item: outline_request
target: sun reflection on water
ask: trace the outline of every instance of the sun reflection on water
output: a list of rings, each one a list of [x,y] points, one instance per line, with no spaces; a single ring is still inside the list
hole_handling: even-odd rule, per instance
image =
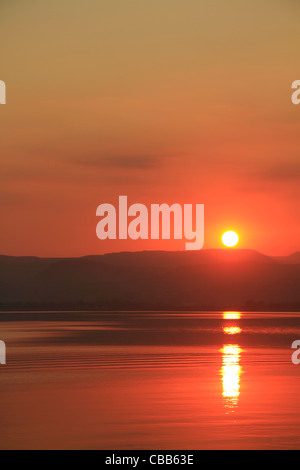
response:
[[[241,319],[242,314],[240,313],[242,312],[229,311],[225,311],[227,312],[223,312],[223,319],[228,320],[237,320]]]
[[[240,393],[240,379],[242,372],[242,368],[240,365],[240,358],[242,350],[238,345],[225,345],[221,351],[223,356],[223,365],[221,371],[222,380],[223,388],[223,396],[225,400],[225,407],[229,413],[234,411],[238,404]]]
[[[240,327],[236,326],[232,326],[230,327],[224,327],[223,330],[225,334],[232,335],[240,334],[242,331]]]

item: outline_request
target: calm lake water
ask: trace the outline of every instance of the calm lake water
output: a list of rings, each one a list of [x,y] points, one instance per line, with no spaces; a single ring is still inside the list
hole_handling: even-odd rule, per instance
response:
[[[300,338],[300,313],[186,312],[83,313],[0,313],[0,339],[7,343],[7,366],[0,366],[0,449],[7,449],[170,449],[300,449],[300,366],[293,365],[291,344]]]

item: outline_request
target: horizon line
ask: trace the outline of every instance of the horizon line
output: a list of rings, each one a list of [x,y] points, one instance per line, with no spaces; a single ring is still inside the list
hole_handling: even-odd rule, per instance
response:
[[[292,252],[288,254],[282,255],[269,255],[254,249],[248,248],[206,248],[208,249],[194,250],[196,251],[178,250],[149,250],[127,251],[126,250],[120,251],[110,252],[98,254],[90,254],[75,256],[49,256],[27,255],[14,255],[0,254],[0,259],[1,257],[10,258],[23,258],[46,259],[59,259],[63,260],[70,259],[82,259],[92,257],[98,257],[111,255],[128,254],[132,254],[159,253],[187,253],[194,254],[204,252],[210,252],[214,251],[231,253],[238,252],[253,252],[271,258],[284,258],[292,256],[300,252],[300,250]]]

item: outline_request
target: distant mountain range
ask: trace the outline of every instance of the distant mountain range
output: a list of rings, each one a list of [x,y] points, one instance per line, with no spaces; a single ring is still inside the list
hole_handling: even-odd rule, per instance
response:
[[[252,250],[202,250],[198,252],[156,252],[118,253],[78,258],[54,259],[45,259],[30,257],[16,257],[0,256],[0,309],[77,309],[172,309],[176,310],[189,309],[225,309],[234,310],[243,309],[254,310],[259,309],[300,310],[300,252],[284,257],[269,257]]]

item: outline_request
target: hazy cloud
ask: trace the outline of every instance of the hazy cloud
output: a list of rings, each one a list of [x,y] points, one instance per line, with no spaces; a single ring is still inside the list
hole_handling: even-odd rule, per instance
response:
[[[109,168],[132,169],[150,169],[155,168],[159,166],[159,161],[158,157],[150,156],[146,156],[114,155],[112,156],[94,157],[90,157],[80,158],[73,160],[77,164],[88,167],[104,167]]]
[[[282,164],[284,165],[279,165],[265,169],[261,171],[256,174],[259,178],[266,180],[278,182],[279,181],[287,181],[300,179],[300,164]]]

